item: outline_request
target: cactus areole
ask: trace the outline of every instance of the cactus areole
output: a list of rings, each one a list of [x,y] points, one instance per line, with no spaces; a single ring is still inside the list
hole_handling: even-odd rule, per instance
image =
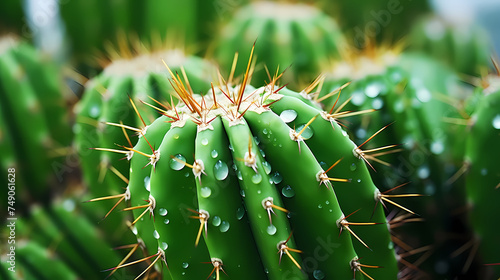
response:
[[[277,76],[266,86],[259,88],[248,86],[250,62],[241,84],[231,87],[231,79],[209,89],[205,95],[194,94],[180,77],[171,72],[171,83],[180,104],[167,104],[161,111],[162,115],[145,129],[135,146],[125,148],[130,152],[130,177],[126,194],[135,218],[133,231],[143,243],[150,255],[148,268],[161,269],[166,279],[288,279],[396,279],[398,271],[396,257],[382,207],[376,197],[378,191],[372,182],[362,153],[333,118],[316,107],[307,95],[276,86]]]

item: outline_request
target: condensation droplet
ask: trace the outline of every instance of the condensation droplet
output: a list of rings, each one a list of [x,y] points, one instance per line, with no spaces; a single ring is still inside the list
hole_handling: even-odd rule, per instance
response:
[[[243,180],[242,173],[242,172],[238,170],[237,174],[237,178],[240,180]]]
[[[275,184],[278,184],[282,182],[283,178],[281,174],[277,172],[275,172],[274,174],[273,172],[272,179]]]
[[[496,129],[500,129],[500,114],[497,114],[493,120],[492,123],[494,128]]]
[[[319,209],[323,208],[322,204],[319,204],[318,207]]]
[[[144,178],[144,186],[149,193],[150,190],[150,178],[151,177],[147,176]]]
[[[325,203],[327,205],[331,204],[329,203],[331,202],[327,200]]]
[[[269,162],[266,161],[262,163],[263,166],[266,173],[266,174],[270,174],[271,170],[271,166]]]
[[[245,197],[245,191],[244,190],[240,190],[240,195],[243,197]]]
[[[353,171],[355,171],[357,168],[356,164],[354,163],[353,162],[350,166],[350,170]]]
[[[288,185],[282,188],[282,193],[284,197],[289,198],[293,197],[295,194],[295,193],[291,186]]]
[[[162,249],[165,250],[168,248],[168,244],[166,242],[162,242],[161,245]]]
[[[99,106],[95,105],[94,105],[90,108],[89,112],[89,116],[93,118],[97,118],[99,115],[100,114],[100,110]]]
[[[159,239],[160,237],[159,233],[155,230],[154,229],[153,235],[155,239]]]
[[[301,135],[306,140],[312,137],[314,133],[313,128],[312,130],[311,126],[309,126],[305,128]],[[303,124],[296,128],[297,133],[298,132],[302,131],[302,130],[305,126],[305,124]]]
[[[203,187],[200,189],[200,193],[201,197],[206,198],[210,197],[210,196],[212,192],[212,190],[208,187]]]
[[[201,141],[201,144],[204,145],[208,145],[208,139],[207,138],[203,138]]]
[[[187,178],[190,176],[191,172],[187,172],[183,175]]]
[[[424,88],[419,88],[416,93],[417,98],[420,102],[425,103],[431,100],[432,96],[430,91],[428,89]]]
[[[360,183],[361,183],[362,180],[361,179],[357,179],[357,182]]]
[[[313,274],[314,279],[321,280],[325,278],[325,276],[324,272],[323,272],[320,270],[315,270],[314,269]]]
[[[266,135],[268,134],[268,131],[265,127],[262,132],[265,136]]]
[[[216,179],[219,180],[223,180],[227,178],[229,171],[227,164],[223,162],[220,160],[218,160],[214,166],[214,174]]]
[[[212,158],[217,158],[218,154],[219,153],[215,150],[212,150],[211,153]]]
[[[418,167],[417,174],[420,179],[425,179],[429,177],[430,173],[430,171],[428,167],[424,166],[423,166],[419,168]]]
[[[214,216],[212,220],[212,225],[217,227],[218,226],[221,224],[221,220],[219,216]]]
[[[244,207],[241,207],[237,209],[237,211],[236,216],[238,220],[241,220],[243,217],[245,213],[245,211]]]
[[[185,157],[180,154],[178,154],[174,156],[178,159],[181,160],[179,161],[174,159],[170,159],[170,167],[174,170],[180,170],[184,168],[185,164],[183,162],[187,162],[186,161]]]
[[[444,145],[442,141],[434,141],[431,145],[430,150],[431,148],[431,152],[437,155],[442,153],[444,150]]]
[[[375,98],[372,102],[372,108],[378,110],[382,108],[384,103],[382,99],[380,98]]]
[[[170,220],[169,219],[165,219],[164,222],[164,224],[169,224],[170,222]]]
[[[178,135],[180,134],[176,134],[172,137],[176,140],[178,140],[180,136]]]
[[[259,149],[262,156],[263,157],[265,157],[266,156],[264,151],[261,149]]]
[[[273,225],[269,225],[267,228],[267,232],[269,235],[273,235],[277,232],[277,228]]]
[[[393,248],[394,250],[394,246],[393,242],[389,242],[388,245],[388,249],[392,250]]]
[[[258,145],[260,144],[260,139],[256,136],[254,136],[255,143]]]
[[[289,123],[293,121],[294,121],[297,116],[297,112],[293,110],[285,110],[281,112],[280,117],[285,123]]]
[[[185,262],[183,262],[182,265],[183,268],[185,269],[189,267],[189,263]]]
[[[159,209],[159,214],[162,216],[166,216],[168,212],[166,209],[162,208]]]
[[[258,173],[257,173],[253,175],[251,180],[253,180],[251,181],[255,184],[259,184],[262,180],[262,176]]]
[[[225,221],[222,221],[221,226],[220,224],[219,230],[222,232],[227,232],[229,230],[230,226],[229,222]]]

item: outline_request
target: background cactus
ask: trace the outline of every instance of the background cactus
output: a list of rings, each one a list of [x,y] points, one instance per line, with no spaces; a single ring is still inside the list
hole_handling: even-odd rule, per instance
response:
[[[319,74],[320,66],[329,59],[339,57],[340,51],[345,45],[345,39],[334,20],[312,5],[282,2],[264,1],[258,1],[243,7],[236,12],[233,17],[220,32],[220,38],[217,43],[215,54],[223,69],[230,69],[233,61],[233,54],[237,51],[240,55],[240,65],[249,54],[252,44],[256,42],[256,56],[259,61],[263,61],[271,73],[275,72],[278,67],[282,70],[288,69],[283,78],[284,83],[291,83],[291,86],[296,86],[301,83],[307,83]],[[253,84],[257,86],[262,84],[262,80],[270,82],[263,64],[258,64],[252,78]],[[236,71],[241,73],[244,69],[241,65]]]
[[[15,168],[19,171],[19,175],[16,179],[19,187],[23,190],[21,203],[31,201],[47,202],[54,190],[47,186],[56,186],[55,182],[62,183],[66,172],[61,169],[65,159],[66,151],[72,140],[72,134],[69,123],[70,118],[65,105],[71,101],[68,92],[63,90],[63,84],[61,70],[56,64],[47,60],[29,44],[19,41],[11,36],[1,38],[0,45],[0,106],[1,110],[0,119],[0,149],[3,153],[1,162],[2,174],[6,175],[7,168]],[[2,194],[2,199],[6,199],[6,194]],[[2,213],[8,209],[1,209]]]

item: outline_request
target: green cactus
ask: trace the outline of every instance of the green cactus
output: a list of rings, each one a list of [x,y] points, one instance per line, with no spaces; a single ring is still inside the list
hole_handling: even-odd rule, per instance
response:
[[[338,58],[345,43],[345,40],[334,19],[329,17],[313,6],[305,4],[265,1],[258,1],[242,7],[235,13],[233,17],[220,32],[221,36],[217,43],[215,55],[223,69],[230,69],[233,58],[232,54],[239,52],[241,58],[247,57],[250,51],[250,47],[255,40],[256,44],[256,57],[265,65],[258,65],[252,76],[253,85],[258,86],[264,80],[270,81],[264,67],[266,65],[272,75],[278,67],[282,70],[289,68],[283,78],[283,83],[288,83],[292,86],[297,86],[300,82],[309,83],[311,79],[318,75],[320,67],[330,58]],[[241,73],[245,68],[239,67],[236,72]]]
[[[422,52],[446,63],[461,73],[478,76],[484,73],[490,67],[490,57],[491,49],[489,39],[485,31],[478,26],[464,23],[460,24],[451,22],[437,16],[428,16],[423,18],[413,26],[409,35],[408,44],[410,49]]]
[[[31,46],[12,37],[3,37],[0,41],[0,146],[2,157],[0,161],[2,172],[6,172],[8,168],[15,168],[18,175],[16,179],[18,187],[21,191],[19,203],[35,200],[42,202],[49,197],[57,184],[64,180],[67,166],[64,158],[57,156],[57,151],[69,147],[73,136],[69,124],[70,120],[67,108],[69,97],[63,89],[61,72],[58,66],[47,60]]]
[[[164,262],[168,265],[167,277],[196,279],[214,275],[217,279],[226,277],[220,273],[240,279],[278,279],[293,277],[300,279],[329,279],[333,277],[362,279],[366,276],[381,279],[396,279],[398,271],[396,256],[380,200],[379,191],[372,182],[367,168],[363,160],[364,152],[355,145],[331,115],[303,102],[304,95],[276,86],[276,78],[268,86],[255,89],[246,85],[249,77],[250,61],[241,85],[233,87],[230,80],[219,87],[213,87],[204,96],[192,93],[180,78],[172,73],[172,84],[181,103],[167,105],[171,108],[140,134],[136,145],[123,151],[130,161],[130,175],[128,187],[123,196],[133,205],[124,210],[132,210],[134,217],[134,231],[157,263]]]
[[[496,159],[499,154],[494,147],[500,139],[500,91],[497,85],[500,77],[491,75],[491,81],[497,81],[496,84],[492,83],[482,91],[482,98],[477,105],[476,109],[469,122],[467,137],[467,143],[465,151],[465,161],[468,168],[466,179],[467,198],[471,209],[469,214],[470,222],[475,232],[475,248],[477,245],[479,249],[480,261],[483,264],[498,264],[490,266],[491,270],[484,273],[483,278],[494,279],[500,275],[500,255],[497,249],[500,245],[498,238],[498,225],[500,221],[495,214],[500,198],[500,175]]]
[[[128,163],[124,160],[119,160],[126,155],[103,153],[92,149],[98,147],[112,149],[118,149],[117,143],[128,140],[127,147],[133,147],[135,140],[130,133],[125,134],[124,126],[138,126],[145,131],[150,123],[157,117],[158,113],[149,107],[137,101],[142,100],[153,103],[155,106],[162,107],[152,101],[147,96],[159,101],[164,99],[169,100],[168,92],[170,87],[165,77],[167,72],[162,63],[162,59],[171,64],[180,75],[187,73],[193,77],[190,86],[196,93],[209,86],[214,66],[200,58],[193,56],[186,56],[181,50],[175,49],[140,54],[134,57],[130,56],[132,51],[127,52],[130,57],[113,60],[100,75],[87,82],[83,98],[76,106],[75,143],[79,156],[85,185],[88,189],[87,198],[92,198],[120,194],[127,185],[127,178],[129,174]],[[108,201],[98,207],[87,205],[84,209],[93,213],[94,218],[106,216],[107,211],[113,206],[114,202]],[[119,234],[113,229],[120,225],[124,227],[123,221],[113,219],[105,224],[119,239]],[[134,110],[141,112],[142,118],[138,118]]]

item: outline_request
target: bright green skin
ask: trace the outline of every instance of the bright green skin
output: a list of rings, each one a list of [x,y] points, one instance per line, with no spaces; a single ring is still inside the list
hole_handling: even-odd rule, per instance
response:
[[[490,41],[486,32],[477,25],[460,25],[449,23],[444,20],[434,16],[435,17],[425,17],[420,20],[413,26],[409,36],[409,49],[422,52],[446,63],[460,73],[478,76],[482,74],[486,69],[490,68],[490,61],[491,50]]]
[[[217,44],[216,57],[223,69],[231,69],[235,51],[239,53],[239,61],[236,73],[242,73],[247,65],[244,61],[250,52],[253,43],[255,42],[255,55],[260,62],[252,76],[252,85],[261,86],[263,81],[270,82],[264,67],[265,64],[272,76],[279,66],[280,73],[287,69],[281,82],[296,86],[301,82],[308,83],[319,74],[320,66],[330,58],[340,58],[340,49],[343,45],[345,40],[334,20],[315,8],[310,6],[317,14],[306,13],[307,18],[279,18],[274,15],[270,16],[261,13],[258,2],[243,7],[235,13],[232,20],[228,22],[222,32]],[[283,13],[293,4],[283,4],[277,3],[275,9]]]
[[[59,81],[60,76],[57,68],[49,62],[43,60],[35,50],[27,44],[14,42],[12,46],[0,54],[0,112],[2,134],[0,150],[9,150],[2,161],[2,169],[6,170],[9,165],[17,168],[18,186],[26,191],[20,192],[26,200],[45,201],[50,194],[50,188],[55,182],[62,183],[66,166],[64,160],[50,155],[54,149],[68,147],[72,138],[67,111],[64,98]]]
[[[154,168],[146,166],[150,159],[137,153],[132,157],[129,188],[132,206],[143,205],[150,196],[155,199],[154,218],[145,217],[136,223],[137,235],[144,239],[149,253],[153,254],[160,247],[165,253],[168,272],[162,272],[172,279],[191,279],[206,278],[212,269],[211,257],[223,260],[223,269],[231,278],[246,279],[310,279],[324,274],[326,280],[335,277],[350,279],[354,276],[350,264],[355,257],[362,257],[362,263],[385,267],[375,270],[368,269],[368,273],[382,279],[396,279],[397,267],[394,250],[389,248],[390,236],[386,225],[373,225],[366,229],[351,226],[374,251],[366,249],[346,231],[341,233],[337,223],[343,213],[347,215],[361,207],[365,210],[348,219],[352,221],[368,221],[375,204],[374,195],[375,188],[362,161],[352,155],[353,143],[344,136],[340,127],[333,128],[329,121],[324,120],[313,123],[317,131],[339,140],[339,147],[325,153],[329,161],[345,155],[346,163],[339,172],[348,168],[353,161],[359,166],[352,179],[362,179],[358,185],[362,194],[344,193],[337,197],[330,184],[320,186],[316,176],[319,171],[327,169],[317,160],[314,152],[329,147],[323,136],[310,147],[307,141],[299,144],[289,138],[290,127],[276,114],[268,110],[259,114],[250,110],[236,123],[221,115],[212,120],[209,128],[198,126],[188,118],[185,123],[176,122],[170,127],[163,117],[155,121],[148,130],[145,137],[160,154]],[[298,98],[286,96],[271,106],[274,110],[290,106],[299,112],[301,121],[320,111],[301,102]],[[284,253],[280,264],[277,245],[288,238],[293,233],[287,243],[288,248],[303,250],[302,254],[291,253],[302,267],[301,272]],[[196,248],[195,241],[200,225],[199,220],[187,217],[199,215],[187,209],[209,213],[207,229]],[[272,228],[262,201],[271,196],[274,204],[290,211],[290,225],[286,214],[278,210],[272,216]],[[201,161],[204,167],[203,173],[197,173],[170,157],[180,155],[182,161],[195,166]],[[151,154],[151,148],[141,137],[134,149]],[[249,147],[251,139],[256,171],[245,160]],[[380,204],[373,218],[375,222],[386,223]],[[292,186],[295,196],[281,195],[286,184]],[[264,131],[272,131],[273,137],[267,139]],[[143,185],[149,176],[149,192]],[[144,210],[134,210],[135,218]],[[355,279],[364,279],[358,271]],[[289,161],[289,157],[294,159],[294,165]],[[222,280],[227,277],[221,272]],[[160,130],[167,130],[162,136]],[[184,119],[189,117],[180,113]]]
[[[458,227],[452,228],[464,222],[456,215],[451,215],[450,209],[457,209],[465,206],[463,178],[459,178],[452,186],[446,182],[461,168],[465,144],[465,126],[450,124],[442,121],[445,117],[458,119],[462,118],[455,107],[442,101],[444,96],[453,100],[461,100],[464,96],[459,85],[458,77],[447,68],[422,56],[402,54],[399,63],[388,67],[380,74],[367,76],[354,81],[342,91],[339,103],[352,96],[352,101],[341,111],[356,111],[375,108],[379,111],[360,116],[348,118],[346,124],[353,133],[355,142],[360,144],[384,126],[393,123],[364,146],[363,149],[376,148],[392,144],[402,144],[403,152],[379,157],[393,166],[389,168],[375,162],[370,162],[377,172],[371,172],[375,183],[382,189],[389,189],[403,183],[410,184],[390,194],[414,193],[431,196],[433,198],[395,198],[394,201],[422,216],[427,226],[433,229],[422,231],[422,223],[409,223],[397,231],[409,237],[419,238],[411,245],[415,247],[434,244],[440,248],[422,268],[427,271],[434,271],[434,267],[424,267],[435,262],[445,261],[450,263],[450,276],[457,271],[462,263],[450,260],[449,255],[463,244],[454,240],[445,240],[439,237],[449,232],[456,231]],[[324,91],[328,92],[344,84],[347,80],[325,82]],[[336,95],[328,100],[324,101],[325,109],[330,110],[337,96]],[[461,230],[460,234],[466,235],[467,231]]]
[[[57,257],[51,256],[49,251],[38,243],[29,242],[18,247],[16,254],[19,261],[18,276],[22,275],[22,279],[31,280],[67,279],[69,280],[78,279],[77,275],[65,264],[63,260]]]
[[[475,236],[479,243],[479,253],[481,257],[481,263],[486,264],[499,263],[500,257],[498,250],[500,247],[500,241],[498,235],[500,220],[497,215],[499,207],[500,195],[500,190],[498,186],[500,182],[500,175],[497,161],[499,154],[495,147],[499,143],[500,139],[499,121],[500,117],[500,89],[492,93],[484,96],[478,105],[475,113],[471,119],[470,131],[467,135],[467,143],[465,155],[465,161],[470,164],[466,178],[466,183],[467,197],[471,207],[469,215],[470,222],[476,234]],[[490,276],[492,280],[500,275],[500,266],[490,266]]]

